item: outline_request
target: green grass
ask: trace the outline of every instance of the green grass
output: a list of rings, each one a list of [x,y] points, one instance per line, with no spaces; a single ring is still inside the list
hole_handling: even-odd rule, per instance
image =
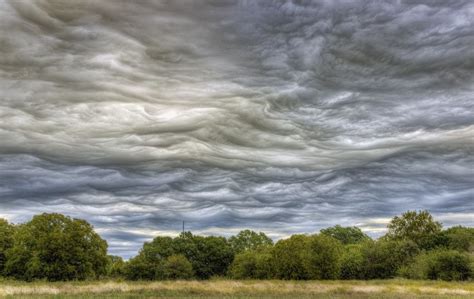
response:
[[[256,281],[212,280],[210,281],[171,281],[149,282],[100,281],[78,282],[37,282],[29,283],[14,281],[0,281],[0,297],[7,298],[243,298],[283,298],[352,299],[403,299],[407,298],[422,299],[459,299],[474,298],[474,282],[449,282],[427,281],[396,280],[356,281],[280,281],[276,280]]]

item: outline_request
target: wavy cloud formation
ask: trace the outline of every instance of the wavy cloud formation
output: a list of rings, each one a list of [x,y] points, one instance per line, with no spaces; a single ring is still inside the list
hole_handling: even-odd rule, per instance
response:
[[[109,242],[112,253],[131,256],[142,242],[159,233],[172,234],[179,231],[182,219],[193,232],[230,235],[242,228],[255,228],[277,238],[296,232],[312,232],[333,224],[357,225],[377,236],[391,216],[409,209],[429,209],[447,225],[457,224],[474,225],[474,4],[470,1],[236,1],[65,1],[49,0],[28,1],[0,0],[0,204],[0,216],[15,221],[27,220],[34,213],[55,211],[90,220]]]

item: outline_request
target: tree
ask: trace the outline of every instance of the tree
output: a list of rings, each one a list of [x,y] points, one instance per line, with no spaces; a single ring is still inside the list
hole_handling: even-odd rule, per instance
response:
[[[14,237],[14,246],[7,250],[7,262],[5,266],[5,272],[13,277],[26,280],[45,279],[52,281],[65,280],[83,280],[89,278],[96,278],[106,273],[107,263],[107,243],[95,233],[92,226],[84,220],[74,219],[57,213],[45,214],[34,216],[31,221],[18,227]]]
[[[182,234],[174,240],[175,253],[184,255],[191,263],[197,277],[201,279],[206,279],[216,275],[224,275],[227,271],[234,257],[234,253],[230,245],[225,238],[212,236],[206,237],[193,235],[189,232]]]
[[[308,252],[305,264],[310,279],[336,279],[339,277],[340,269],[340,260],[342,253],[342,244],[334,238],[323,234],[309,236],[308,244]]]
[[[231,265],[229,270],[229,274],[232,278],[237,279],[267,279],[272,277],[272,267],[271,262],[272,256],[269,247],[265,248],[260,247],[259,249],[255,250],[250,250],[244,251],[236,255]]]
[[[362,232],[360,228],[354,226],[352,227],[343,227],[339,225],[320,230],[321,234],[327,235],[332,237],[340,241],[343,245],[351,244],[355,244],[363,242],[370,240],[369,236]]]
[[[6,252],[13,246],[13,242],[14,226],[8,223],[9,222],[3,219],[0,219],[0,277],[3,273],[6,261]]]
[[[310,275],[308,269],[305,265],[308,257],[309,247],[309,237],[305,235],[292,235],[291,238],[280,240],[276,243],[272,250],[272,262],[275,278],[291,280],[304,279],[309,279]]]
[[[466,280],[473,277],[473,271],[471,268],[472,259],[468,254],[459,252],[454,250],[440,249],[436,250],[425,252],[417,256],[414,261],[405,267],[400,271],[401,275],[407,278],[416,279],[449,280],[447,281],[456,280]]]
[[[395,240],[408,240],[413,242],[423,249],[432,249],[434,241],[441,232],[442,224],[434,220],[431,214],[427,211],[408,211],[399,216],[394,217],[388,225],[388,232],[386,236],[388,239]]]
[[[474,254],[474,228],[468,227],[459,226],[455,226],[447,229],[443,231],[443,235],[446,239],[446,244],[448,248],[460,251],[473,252]]]
[[[344,247],[340,262],[341,264],[340,279],[364,279],[364,257],[362,253],[363,244],[359,243],[360,244],[349,244]]]
[[[116,278],[121,277],[125,275],[125,270],[126,264],[122,257],[118,256],[108,255],[108,257],[107,276],[110,277]]]
[[[142,279],[147,280],[162,279],[164,275],[163,270],[163,263],[167,258],[175,253],[175,246],[173,238],[158,236],[150,242],[145,242],[138,255],[130,260],[125,267],[125,273],[127,278],[133,280],[138,280]]]
[[[396,275],[398,270],[412,261],[415,256],[420,252],[416,244],[410,241],[402,240],[404,241],[398,241],[382,239],[383,240],[372,241],[363,243],[362,249],[364,279],[381,279],[392,278]]]
[[[257,233],[253,231],[249,230],[244,230],[239,232],[236,236],[232,236],[229,240],[229,243],[233,249],[235,253],[239,253],[244,251],[253,250],[257,249],[261,247],[272,246],[274,242],[262,232]]]
[[[194,272],[191,264],[185,256],[181,255],[171,255],[164,261],[163,266],[163,275],[165,279],[189,279],[194,276]]]
[[[166,277],[164,263],[171,255],[183,255],[191,264],[196,276],[201,279],[207,279],[215,275],[222,275],[226,273],[234,257],[233,250],[224,237],[205,237],[192,235],[189,231],[176,238],[166,237],[157,237],[151,242],[146,242],[137,256],[130,260],[127,266],[127,277],[130,279],[162,279]]]
[[[145,259],[145,255],[139,254],[134,257],[127,262],[125,266],[125,277],[130,280],[151,280],[156,279],[157,269],[162,266],[158,263],[151,263]]]

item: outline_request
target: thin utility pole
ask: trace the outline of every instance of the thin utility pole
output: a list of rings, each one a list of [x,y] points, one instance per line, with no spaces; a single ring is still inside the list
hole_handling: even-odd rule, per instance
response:
[[[184,221],[182,221],[182,231],[184,235],[185,230]]]

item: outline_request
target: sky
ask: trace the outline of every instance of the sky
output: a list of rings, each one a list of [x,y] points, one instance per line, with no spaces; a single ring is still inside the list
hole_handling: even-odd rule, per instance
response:
[[[56,212],[90,221],[100,235],[108,241],[110,253],[127,257],[134,256],[143,243],[158,235],[176,235],[184,227],[196,234],[229,236],[244,228],[262,231],[276,240],[294,233],[313,233],[331,225],[356,225],[371,236],[382,235],[389,218],[409,210],[428,210],[445,225],[474,225],[474,1],[465,0],[333,1],[143,0],[91,0],[75,1],[53,0],[0,0],[0,216],[16,223],[30,220],[35,213]]]

